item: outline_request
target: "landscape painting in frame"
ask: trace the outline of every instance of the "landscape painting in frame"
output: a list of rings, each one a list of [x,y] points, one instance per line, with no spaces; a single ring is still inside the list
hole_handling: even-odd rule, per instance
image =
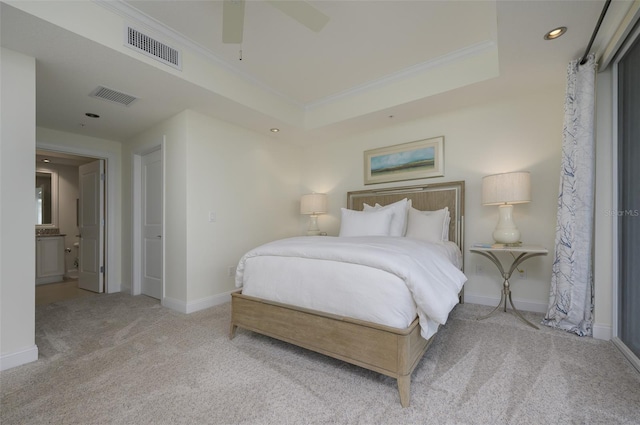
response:
[[[444,176],[444,136],[386,147],[368,150],[364,152],[364,184],[370,184]]]

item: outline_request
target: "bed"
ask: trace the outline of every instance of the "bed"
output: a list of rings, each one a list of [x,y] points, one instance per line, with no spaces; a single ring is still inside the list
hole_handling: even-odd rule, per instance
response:
[[[391,295],[385,294],[375,299],[371,294],[376,293],[375,284],[392,285],[399,278],[385,269],[375,271],[366,264],[344,264],[336,262],[333,256],[342,249],[339,243],[360,244],[361,237],[346,238],[314,237],[291,238],[295,247],[294,254],[270,251],[287,245],[278,241],[248,252],[238,265],[237,283],[245,286],[232,294],[230,334],[232,340],[238,327],[272,337],[395,378],[397,382],[401,405],[406,408],[410,403],[410,382],[412,373],[431,342],[439,324],[444,323],[452,306],[464,300],[463,278],[452,302],[448,287],[446,302],[433,302],[424,309],[443,309],[424,313],[422,304],[414,302],[415,311],[401,309],[397,317],[372,317],[387,306],[395,306],[397,301],[385,302]],[[354,213],[368,209],[367,219],[376,215],[381,220],[394,215],[387,212],[406,201],[414,214],[446,210],[450,218],[445,224],[442,238],[449,241],[424,248],[411,238],[392,237],[392,250],[445,250],[433,257],[449,257],[460,275],[463,269],[464,215],[464,181],[372,190],[355,191],[347,193],[347,210],[342,212],[342,220],[346,221],[351,213],[361,222],[363,214]],[[323,276],[322,292],[334,294],[334,300],[329,299],[328,304],[314,304],[318,298],[311,288],[307,297],[300,288],[309,276]],[[374,306],[362,313],[353,314],[333,305],[336,300],[348,300],[342,304]],[[325,243],[332,254],[327,258],[310,255],[296,260],[297,253],[312,251]],[[399,289],[398,304],[406,303],[406,293],[413,294],[414,289],[408,283]],[[275,295],[280,287],[296,288],[296,297]],[[339,293],[341,287],[359,287],[356,282],[366,284],[360,289],[368,292]],[[373,250],[388,248],[377,243],[378,237],[372,236],[369,240]],[[432,273],[438,266],[420,267]],[[386,267],[394,267],[395,261],[388,261]],[[257,279],[259,276],[273,276],[268,279]],[[261,289],[259,284],[262,280],[267,280]],[[408,237],[411,229],[405,228]],[[436,281],[434,288],[441,288]],[[457,253],[452,254],[451,245]]]

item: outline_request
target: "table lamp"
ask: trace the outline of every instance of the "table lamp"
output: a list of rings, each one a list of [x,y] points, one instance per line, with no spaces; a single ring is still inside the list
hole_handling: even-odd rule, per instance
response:
[[[496,174],[490,175],[483,177],[482,188],[482,201],[483,205],[499,205],[499,218],[498,223],[493,233],[493,237],[496,243],[513,244],[520,242],[520,233],[513,219],[513,204],[526,203],[530,202],[531,196],[530,173],[524,171]]]
[[[320,235],[320,231],[318,227],[317,218],[318,214],[323,214],[327,212],[327,195],[319,193],[310,193],[302,196],[300,206],[300,213],[303,214],[310,215],[307,235],[314,236]]]

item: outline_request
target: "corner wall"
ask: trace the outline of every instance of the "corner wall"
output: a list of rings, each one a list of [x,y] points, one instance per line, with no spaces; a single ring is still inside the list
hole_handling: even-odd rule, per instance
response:
[[[35,175],[35,74],[36,70],[35,59],[1,47],[0,57],[0,200],[2,204],[0,210],[0,371],[37,360],[38,350],[35,341],[35,201],[34,193]]]
[[[298,230],[301,169],[301,147],[281,142],[277,138],[265,136],[219,120],[213,119],[193,111],[188,111],[187,184],[187,203],[188,267],[187,274],[188,300],[190,304],[213,302],[217,294],[226,294],[235,289],[234,277],[229,275],[230,268],[234,270],[241,256],[250,249],[263,243],[285,237],[299,235]],[[216,216],[216,222],[208,222],[208,214],[212,211]]]
[[[228,301],[230,291],[235,289],[233,273],[241,256],[250,249],[268,241],[299,234],[299,208],[301,165],[300,147],[279,142],[274,138],[258,134],[234,125],[187,110],[141,134],[125,145],[124,162],[128,166],[122,178],[126,183],[123,188],[124,212],[123,237],[134,231],[131,217],[133,213],[131,167],[134,155],[161,141],[164,136],[165,208],[165,271],[163,304],[178,311],[188,313]],[[123,250],[125,275],[132,273],[132,247],[129,243]],[[215,221],[209,222],[209,212],[215,213]]]

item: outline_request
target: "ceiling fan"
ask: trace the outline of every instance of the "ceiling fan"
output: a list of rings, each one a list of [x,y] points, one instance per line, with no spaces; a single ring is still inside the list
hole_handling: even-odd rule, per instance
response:
[[[306,27],[315,32],[319,32],[326,24],[330,18],[304,0],[264,0],[283,13],[287,15]],[[231,43],[240,44],[243,40],[244,12],[245,8],[245,0],[223,0],[223,43]]]

